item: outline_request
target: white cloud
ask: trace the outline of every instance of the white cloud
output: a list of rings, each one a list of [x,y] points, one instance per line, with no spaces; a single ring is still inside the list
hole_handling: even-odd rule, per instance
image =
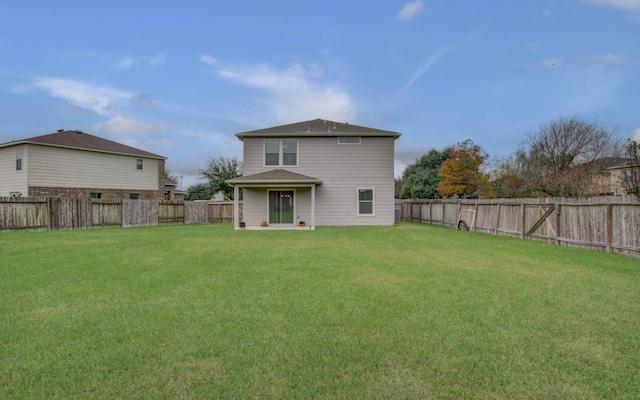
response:
[[[587,3],[598,6],[606,6],[622,10],[629,11],[640,11],[640,0],[585,0]]]
[[[403,88],[403,92],[409,90],[421,76],[429,70],[441,57],[450,52],[479,36],[483,32],[479,32],[471,36],[446,46],[440,49],[434,53],[416,70],[411,78]]]
[[[541,47],[540,43],[536,42],[527,42],[529,43],[525,43],[525,46],[531,50],[539,50]]]
[[[122,58],[117,62],[116,66],[117,68],[127,70],[134,66],[139,66],[145,64],[158,65],[162,64],[166,62],[166,54],[159,52],[152,56],[147,56],[133,57],[129,55]]]
[[[524,70],[553,69],[563,67],[566,63],[565,59],[560,57],[554,58],[549,58],[533,64],[519,64],[515,66],[517,69]]]
[[[209,55],[201,55],[200,57],[200,61],[204,62],[209,65],[211,66],[215,66],[217,63],[217,59]]]
[[[114,116],[105,122],[96,124],[92,129],[95,131],[107,132],[130,133],[147,133],[165,130],[168,128],[168,124],[164,122],[153,124],[136,121],[135,120],[119,116]]]
[[[145,107],[151,107],[155,105],[155,102],[152,96],[146,93],[141,93],[132,97],[130,100],[132,103],[138,106]]]
[[[621,11],[626,12],[628,19],[636,23],[640,23],[640,0],[582,0],[585,2],[597,6],[601,6],[610,7]]]
[[[261,89],[267,93],[268,97],[262,101],[266,103],[278,120],[285,122],[298,119],[311,118],[329,118],[341,121],[349,121],[354,119],[354,108],[350,96],[336,84],[322,82],[323,72],[318,66],[314,65],[293,64],[284,69],[279,70],[267,64],[257,65],[236,65],[228,64],[222,65],[216,60],[215,66],[220,76],[247,86]]]
[[[156,53],[155,55],[149,58],[149,62],[154,65],[162,64],[166,62],[166,54],[162,53]]]
[[[407,21],[412,19],[422,12],[423,6],[423,0],[418,0],[405,4],[402,8],[397,15],[397,19],[401,21]]]
[[[631,65],[640,63],[640,60],[629,57],[624,56],[610,53],[602,55],[597,55],[593,56],[588,59],[589,62],[606,64],[621,65]]]
[[[113,88],[107,87],[95,86],[82,82],[69,79],[44,77],[35,79],[32,84],[33,87],[43,90],[53,97],[63,99],[78,107],[91,110],[101,115],[108,115],[121,108],[122,104],[132,98],[134,93]]]
[[[120,60],[116,65],[117,68],[122,69],[130,69],[133,65],[135,61],[132,57],[128,56],[125,57],[121,59]]]
[[[632,141],[633,140],[637,142],[640,142],[640,128],[639,128],[635,130],[634,130],[630,137]]]

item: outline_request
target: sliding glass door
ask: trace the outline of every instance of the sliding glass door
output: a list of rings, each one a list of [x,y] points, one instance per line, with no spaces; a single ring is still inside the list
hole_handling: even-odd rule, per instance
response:
[[[269,224],[293,224],[294,218],[294,191],[269,191]]]

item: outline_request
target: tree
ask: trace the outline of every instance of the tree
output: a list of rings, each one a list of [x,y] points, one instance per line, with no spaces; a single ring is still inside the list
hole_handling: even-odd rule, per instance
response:
[[[528,168],[531,173],[532,183],[539,190],[551,196],[577,197],[591,194],[594,189],[592,176],[598,171],[600,164],[595,161],[604,157],[613,157],[619,155],[621,149],[620,142],[615,139],[614,132],[609,130],[597,121],[584,121],[574,117],[570,118],[559,118],[541,126],[537,132],[528,135],[525,144],[526,148]]]
[[[496,197],[505,198],[516,198],[537,197],[537,189],[531,184],[534,180],[533,173],[529,167],[526,153],[520,149],[514,153],[506,157],[494,161],[494,167],[492,171],[491,185],[492,191]]]
[[[396,180],[396,198],[421,198],[423,199],[434,198],[438,195],[436,189],[441,179],[437,171],[441,168],[443,162],[449,157],[450,148],[446,148],[440,151],[433,149],[419,159],[414,163],[406,167],[400,179]]]
[[[480,167],[489,156],[480,146],[474,144],[472,140],[468,139],[463,142],[457,143],[453,148],[448,158],[443,164],[439,171],[441,182],[437,185],[437,190],[440,195],[444,197],[450,197],[454,196],[463,197],[470,197],[488,189],[488,176],[480,170]]]
[[[640,199],[640,144],[634,140],[629,140],[629,141],[625,149],[625,154],[627,161],[627,167],[625,171],[624,184],[627,193],[634,195]]]
[[[178,188],[180,188],[182,185],[182,177],[175,174],[170,171],[171,170],[165,169],[164,174],[165,179],[169,179],[174,182],[175,182]]]
[[[199,171],[203,174],[203,179],[207,180],[212,195],[221,191],[228,199],[233,199],[233,187],[226,182],[227,180],[242,176],[242,163],[237,160],[237,158],[227,158],[220,156],[216,158],[211,158],[208,160],[206,168]]]
[[[209,200],[213,197],[213,193],[208,183],[199,183],[188,187],[185,196],[185,200],[191,201],[198,200]]]

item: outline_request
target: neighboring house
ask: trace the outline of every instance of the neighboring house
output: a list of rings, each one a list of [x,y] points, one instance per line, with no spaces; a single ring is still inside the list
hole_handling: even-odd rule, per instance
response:
[[[165,157],[75,130],[60,130],[56,133],[0,144],[0,196],[38,196],[72,198],[142,199],[162,199],[165,193],[164,176]]]
[[[243,189],[243,210],[242,223],[248,228],[259,227],[264,220],[271,227],[293,227],[304,221],[308,229],[314,229],[316,225],[392,225],[394,221],[394,141],[401,135],[396,132],[325,120],[312,120],[235,134],[243,143],[243,176],[228,181],[234,188],[234,219],[236,229],[240,227],[239,202],[239,190]]]
[[[184,200],[185,192],[182,190],[178,189],[178,183],[174,180],[168,177],[164,177],[164,200]]]
[[[628,195],[629,183],[633,178],[632,170],[635,169],[637,175],[640,165],[632,166],[627,162],[609,167],[598,175],[598,180],[600,185],[600,193],[621,196]]]
[[[630,167],[628,159],[619,157],[606,157],[596,161],[598,168],[598,172],[592,175],[592,180],[596,188],[595,192],[600,195],[612,195],[621,196],[627,194],[627,187],[626,183],[631,179],[631,169],[637,167]]]

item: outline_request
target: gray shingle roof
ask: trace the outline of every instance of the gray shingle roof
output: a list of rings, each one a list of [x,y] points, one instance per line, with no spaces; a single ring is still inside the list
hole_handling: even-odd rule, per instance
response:
[[[154,158],[166,159],[166,157],[152,153],[116,142],[95,136],[81,131],[73,130],[62,130],[55,133],[29,138],[7,143],[1,144],[0,147],[5,147],[20,144],[29,143],[89,150],[101,152],[115,153]]]
[[[316,178],[281,169],[275,169],[268,171],[246,176],[239,177],[226,181],[232,184],[253,183],[311,183],[320,184],[323,182]]]
[[[384,130],[362,126],[319,119],[311,120],[245,132],[238,133],[235,135],[241,139],[245,137],[293,136],[327,136],[331,137],[342,136],[390,136],[396,138],[401,134],[397,132]]]

